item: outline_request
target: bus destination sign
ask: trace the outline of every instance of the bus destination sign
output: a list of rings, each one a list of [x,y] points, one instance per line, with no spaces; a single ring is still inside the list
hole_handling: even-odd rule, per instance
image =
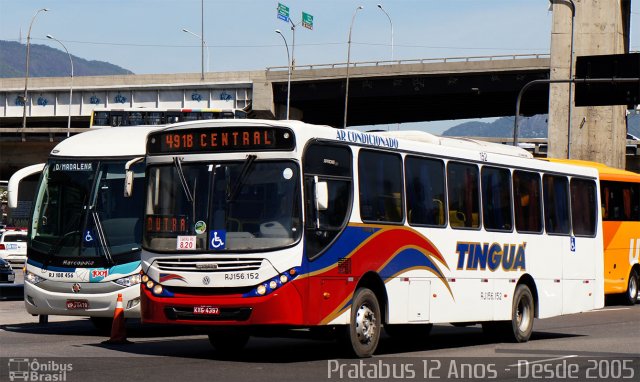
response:
[[[147,143],[147,153],[152,154],[179,153],[205,153],[253,151],[293,150],[295,146],[293,132],[286,128],[263,127],[218,127],[214,128],[164,131],[150,134]]]

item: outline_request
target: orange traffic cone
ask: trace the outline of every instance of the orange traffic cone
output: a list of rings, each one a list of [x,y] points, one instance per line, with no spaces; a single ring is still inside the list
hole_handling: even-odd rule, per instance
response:
[[[112,325],[110,339],[101,343],[106,344],[130,344],[131,342],[127,340],[126,335],[125,320],[124,315],[124,311],[122,299],[122,294],[118,294],[116,307],[114,312],[114,316]]]

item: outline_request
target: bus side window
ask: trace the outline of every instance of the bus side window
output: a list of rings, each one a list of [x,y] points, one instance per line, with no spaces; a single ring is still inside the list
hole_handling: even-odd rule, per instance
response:
[[[543,175],[543,192],[544,204],[545,226],[547,233],[554,234],[570,234],[571,230],[570,222],[569,209],[568,180],[563,176]]]
[[[479,178],[478,169],[476,165],[461,163],[449,162],[447,169],[447,176],[450,224],[454,228],[472,228],[476,229],[480,227],[479,214],[480,199],[479,188]]]
[[[571,193],[571,206],[573,233],[577,236],[593,236],[596,232],[597,211],[596,190],[596,186],[594,181],[576,178],[572,178],[570,183]]]
[[[305,251],[308,258],[312,259],[318,256],[328,247],[344,228],[349,219],[352,206],[352,196],[353,192],[352,179],[352,156],[350,148],[344,146],[313,143],[306,148],[303,158],[305,204]],[[328,205],[326,209],[318,210],[315,205],[315,180],[316,176],[319,182],[326,182],[328,190]]]
[[[444,163],[440,160],[407,156],[405,160],[405,179],[407,196],[406,200],[409,225],[416,225],[437,226],[442,227],[446,225],[445,212],[445,186]]]
[[[483,166],[481,176],[482,190],[483,218],[485,229],[489,230],[506,231],[510,232],[513,228],[512,213],[510,170]]]
[[[360,200],[361,206],[361,217],[363,221],[369,221],[401,223],[404,218],[403,214],[402,195],[403,186],[402,179],[402,162],[399,155],[375,151],[361,150],[358,159]]]
[[[516,223],[516,228],[518,232],[536,233],[541,233],[543,228],[542,223],[541,196],[540,187],[540,177],[538,173],[515,170],[513,174],[514,208]]]

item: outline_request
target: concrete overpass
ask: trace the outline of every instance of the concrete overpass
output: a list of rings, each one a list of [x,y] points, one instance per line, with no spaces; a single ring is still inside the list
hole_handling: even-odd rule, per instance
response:
[[[513,115],[518,91],[527,81],[549,77],[549,55],[512,55],[495,56],[351,63],[350,83],[349,125],[363,125],[509,115]],[[203,82],[197,73],[187,74],[74,77],[71,134],[88,129],[90,112],[97,107],[123,108],[128,107],[193,108],[251,107],[253,117],[261,118],[285,118],[287,67],[277,67],[259,71],[207,73]],[[44,160],[53,146],[67,135],[69,77],[51,78],[30,78],[29,83],[29,100],[27,104],[27,129],[22,129],[22,105],[19,98],[24,92],[24,78],[0,79],[0,178],[8,178],[12,172],[29,164]],[[293,110],[291,118],[313,123],[341,126],[344,112],[344,85],[346,74],[346,63],[297,66],[292,75],[291,103]],[[523,106],[523,114],[546,113],[548,108],[548,89],[541,87],[528,94]]]
[[[513,115],[517,93],[522,86],[533,79],[549,78],[549,55],[510,55],[351,63],[350,73],[350,126],[491,116]],[[242,108],[250,104],[256,115],[265,118],[273,118],[282,114],[286,99],[287,67],[275,67],[260,71],[207,73],[204,81],[200,81],[197,74],[140,75],[88,77],[74,77],[74,93],[71,108],[75,128],[88,127],[84,124],[94,107],[220,108],[229,107]],[[296,66],[292,73],[291,103],[299,119],[309,122],[341,126],[344,107],[344,88],[346,73],[346,63]],[[27,105],[27,125],[31,128],[65,127],[68,114],[69,77],[31,78],[29,84],[29,101]],[[13,132],[7,128],[21,127],[23,110],[20,98],[24,90],[24,78],[0,79],[0,135]],[[545,89],[536,89],[523,105],[525,114],[547,112],[548,96]],[[369,114],[372,105],[381,113]],[[36,134],[41,130],[29,129],[28,134]]]

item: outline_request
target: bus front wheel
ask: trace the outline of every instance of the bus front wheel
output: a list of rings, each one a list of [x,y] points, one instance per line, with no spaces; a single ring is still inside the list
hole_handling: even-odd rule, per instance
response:
[[[637,301],[639,290],[638,292],[639,286],[639,277],[638,272],[633,268],[629,276],[627,291],[624,295],[624,303],[627,305],[634,305]]]
[[[371,357],[376,349],[379,341],[381,328],[381,316],[379,302],[374,292],[367,288],[358,288],[354,294],[351,312],[351,318],[350,323],[347,329],[347,336],[348,342],[354,355],[361,358]]]

